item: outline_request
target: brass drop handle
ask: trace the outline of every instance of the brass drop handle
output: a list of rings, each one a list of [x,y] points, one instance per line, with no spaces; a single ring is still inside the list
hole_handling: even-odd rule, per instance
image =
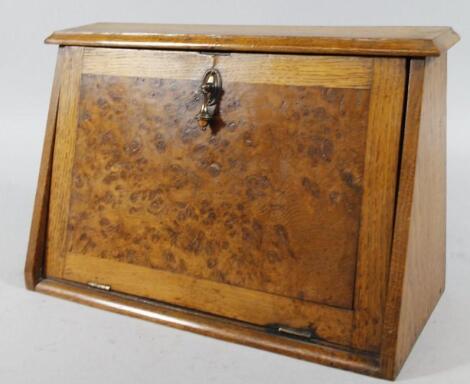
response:
[[[202,130],[206,130],[206,128],[217,113],[218,105],[222,91],[222,80],[219,70],[212,68],[205,72],[199,90],[203,97],[203,103],[199,112],[196,116],[199,126]]]

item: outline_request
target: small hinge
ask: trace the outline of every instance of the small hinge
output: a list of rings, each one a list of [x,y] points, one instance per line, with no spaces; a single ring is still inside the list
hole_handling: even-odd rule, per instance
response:
[[[273,324],[266,327],[268,331],[274,333],[297,338],[308,339],[316,339],[317,337],[316,333],[313,329],[305,328],[294,328],[282,325]]]
[[[231,56],[231,54],[230,52],[212,51],[208,51],[201,50],[203,51],[198,51],[198,53],[203,55],[218,56]]]
[[[94,282],[88,282],[87,285],[93,288],[96,288],[102,290],[109,291],[111,290],[111,286],[109,285],[102,284]]]

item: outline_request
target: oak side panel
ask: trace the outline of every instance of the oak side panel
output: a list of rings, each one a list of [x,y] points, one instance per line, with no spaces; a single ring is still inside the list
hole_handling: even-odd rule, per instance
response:
[[[446,206],[446,54],[438,58],[426,58],[425,61],[412,59],[412,66],[410,92],[410,105],[408,109],[396,224],[396,234],[394,239],[385,325],[382,363],[385,376],[392,378],[396,376],[444,290],[445,278],[445,230]]]
[[[415,170],[423,94],[424,76],[424,60],[411,60],[410,64],[405,126],[399,184],[393,244],[388,287],[381,352],[382,367],[386,375],[390,378],[394,377],[394,367],[397,336],[403,286],[403,278],[405,267],[407,245],[413,199]]]
[[[407,253],[407,258],[402,306],[398,331],[397,360],[397,367],[401,366],[408,355],[414,343],[438,301],[444,289],[445,284],[446,182],[446,106],[447,70],[446,53],[438,58],[426,58],[423,108],[419,143],[416,166],[414,199],[412,211],[412,216]]]
[[[383,310],[393,222],[393,215],[399,147],[406,74],[406,59],[387,59],[379,58],[375,60],[373,81],[371,90],[368,135],[366,151],[363,205],[358,251],[358,261],[356,277],[355,302],[355,313],[352,346],[360,350],[377,351],[380,345]]]
[[[48,230],[47,229],[46,272],[47,276],[62,277],[63,261],[65,251],[66,239],[63,235],[67,224],[70,195],[71,171],[74,158],[74,147],[78,114],[78,100],[83,48],[79,47],[65,47],[63,51],[64,60],[61,80],[59,109],[56,132],[56,141],[57,145],[54,150],[50,199]]]
[[[27,255],[24,272],[26,288],[33,290],[41,277],[46,243],[46,235],[48,211],[52,160],[58,108],[60,89],[60,80],[63,68],[64,57],[63,48],[59,48],[51,94],[45,135],[38,179],[29,240]]]

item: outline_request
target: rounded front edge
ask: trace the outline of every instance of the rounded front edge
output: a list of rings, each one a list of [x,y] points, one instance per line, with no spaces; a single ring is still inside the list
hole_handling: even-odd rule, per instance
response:
[[[231,320],[193,311],[175,307],[118,293],[102,291],[79,284],[61,280],[44,279],[35,288],[39,292],[90,306],[133,317],[212,337],[277,353],[300,359],[376,377],[383,377],[380,369],[377,355],[359,353],[352,350],[338,349],[330,346],[304,342],[270,334],[254,326]]]

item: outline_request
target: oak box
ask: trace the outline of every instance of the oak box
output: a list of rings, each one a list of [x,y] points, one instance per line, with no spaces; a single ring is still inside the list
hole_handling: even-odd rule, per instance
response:
[[[451,29],[440,27],[344,28],[152,25],[101,23],[53,33],[46,42],[60,44],[25,271],[27,288],[97,307],[316,362],[390,379],[395,377],[444,289],[445,261],[445,202],[446,50],[459,39]]]

